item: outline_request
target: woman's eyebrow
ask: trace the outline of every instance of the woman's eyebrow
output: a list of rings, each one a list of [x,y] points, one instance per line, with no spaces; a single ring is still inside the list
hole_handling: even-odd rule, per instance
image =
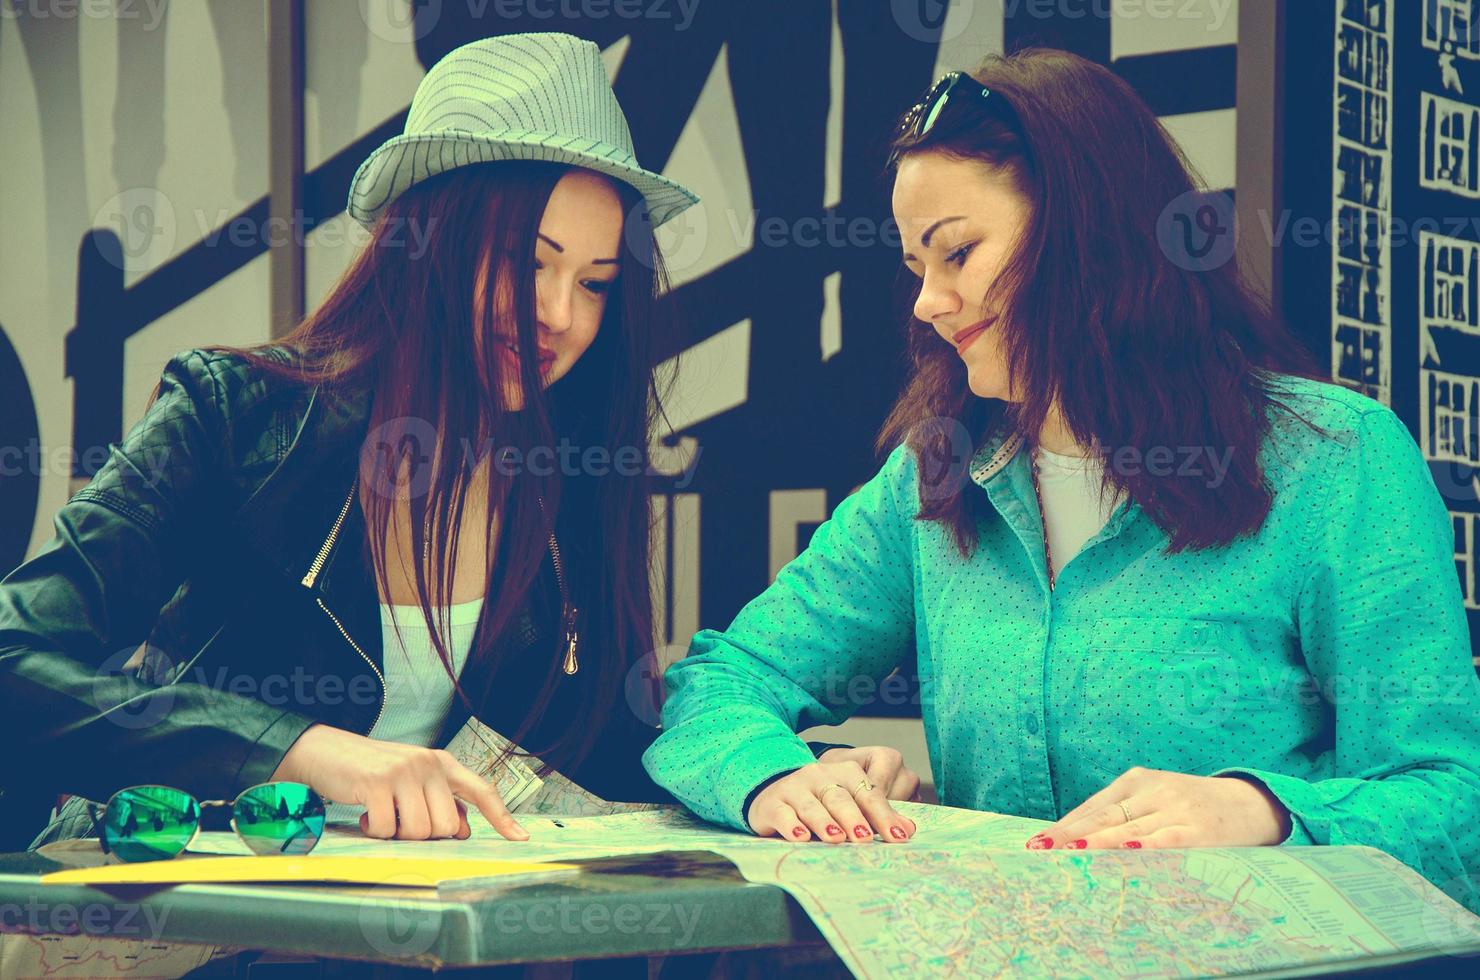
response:
[[[548,244],[558,252],[563,253],[564,249],[562,245],[543,233],[537,232],[537,236]],[[619,264],[620,260],[617,258],[592,259],[590,264]]]
[[[925,230],[921,238],[921,245],[928,248],[932,237],[936,231],[944,225],[950,223],[964,219],[967,216],[961,215],[943,218],[935,222]],[[910,253],[905,253],[903,257],[903,261],[908,261],[916,258]]]

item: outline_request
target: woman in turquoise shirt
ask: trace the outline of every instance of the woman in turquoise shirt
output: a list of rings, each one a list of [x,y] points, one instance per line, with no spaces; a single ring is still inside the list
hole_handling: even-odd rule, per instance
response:
[[[652,776],[705,819],[761,834],[827,841],[908,840],[915,830],[855,764],[817,763],[795,732],[847,718],[862,677],[879,682],[916,650],[929,755],[942,803],[1055,821],[1026,847],[1155,847],[1367,843],[1398,857],[1474,909],[1480,859],[1480,697],[1455,569],[1449,516],[1416,444],[1395,414],[1375,400],[1314,379],[1303,356],[1240,279],[1235,263],[1179,226],[1214,230],[1227,217],[1200,208],[1187,167],[1143,102],[1109,71],[1064,52],[1027,51],[942,80],[905,119],[893,146],[894,210],[914,286],[913,375],[880,440],[893,449],[879,474],[838,506],[804,552],[722,632],[705,630],[668,674],[663,733],[643,757]]]

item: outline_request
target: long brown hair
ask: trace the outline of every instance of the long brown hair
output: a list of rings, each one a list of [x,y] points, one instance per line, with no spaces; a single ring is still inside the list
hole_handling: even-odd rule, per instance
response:
[[[499,536],[489,569],[502,568],[484,603],[466,668],[485,667],[490,685],[511,645],[506,642],[547,558],[550,532],[556,528],[572,602],[581,612],[581,711],[552,744],[524,745],[562,678],[558,616],[542,632],[551,643],[545,680],[519,730],[502,734],[549,762],[579,760],[590,751],[623,691],[628,669],[655,644],[650,588],[650,524],[647,485],[649,432],[661,405],[652,360],[674,322],[658,299],[667,288],[666,275],[640,195],[615,180],[627,216],[619,271],[594,342],[566,375],[545,390],[534,357],[519,358],[524,405],[508,411],[499,396],[504,372],[493,334],[499,318],[525,352],[537,348],[534,245],[546,203],[567,166],[537,161],[502,161],[458,167],[414,185],[392,202],[370,232],[370,240],[319,307],[282,338],[248,348],[211,347],[243,357],[271,376],[331,391],[367,386],[372,390],[371,438],[388,451],[361,457],[361,473],[372,487],[393,487],[410,476],[411,554],[422,555],[428,516],[434,554],[445,555],[432,582],[416,560],[415,591],[436,650],[469,712],[476,708],[458,679],[433,609],[449,604],[469,473],[490,452],[520,451],[489,467],[487,515],[499,515]],[[533,462],[529,450],[565,445],[623,460],[623,469],[597,483],[597,475]],[[386,581],[386,550],[395,504],[388,493],[362,494],[372,562],[381,581]],[[481,321],[475,323],[474,287],[480,267],[487,272]],[[261,353],[284,346],[299,355],[290,363]]]
[[[998,310],[1008,369],[1024,400],[1014,404],[973,395],[961,357],[911,313],[905,314],[913,376],[881,429],[880,452],[906,441],[921,459],[951,458],[952,427],[964,426],[974,447],[995,433],[1016,432],[1035,440],[1055,399],[1073,437],[1105,458],[1104,491],[1123,490],[1170,536],[1169,551],[1218,546],[1261,527],[1273,501],[1257,455],[1271,424],[1266,409],[1280,407],[1269,371],[1318,378],[1313,362],[1229,260],[1200,272],[1173,261],[1159,243],[1158,220],[1170,204],[1196,188],[1189,163],[1136,92],[1109,70],[1074,53],[1026,47],[1011,55],[990,57],[971,75],[992,93],[964,107],[950,103],[923,137],[901,129],[889,148],[901,157],[929,151],[980,162],[1008,175],[1029,204],[1030,217],[1012,256],[989,289],[984,308]],[[1108,463],[1118,448],[1195,447],[1231,450],[1228,473],[1218,486]],[[963,478],[950,487],[926,486],[927,467],[921,466],[921,518],[949,526],[963,556],[974,552],[982,503]],[[900,298],[912,308],[920,283],[911,291],[902,276]]]

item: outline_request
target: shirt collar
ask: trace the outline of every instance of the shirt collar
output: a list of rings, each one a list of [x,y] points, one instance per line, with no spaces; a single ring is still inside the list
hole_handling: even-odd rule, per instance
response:
[[[987,439],[974,455],[969,465],[969,471],[974,482],[985,489],[989,481],[1000,474],[1023,447],[1026,442],[1020,434],[1013,432],[1003,432],[999,431]]]
[[[992,500],[989,484],[1011,471],[1009,464],[1026,451],[1027,442],[1020,433],[1000,430],[987,438],[977,450],[970,461],[969,470],[973,482],[988,492]],[[1117,534],[1134,513],[1140,513],[1140,507],[1132,500],[1125,498],[1118,503],[1099,536],[1109,537]],[[1031,477],[1027,475],[1025,465],[1023,479],[1028,489],[1014,488],[1024,500],[1031,492]],[[996,500],[992,501],[1001,511],[1001,504]]]

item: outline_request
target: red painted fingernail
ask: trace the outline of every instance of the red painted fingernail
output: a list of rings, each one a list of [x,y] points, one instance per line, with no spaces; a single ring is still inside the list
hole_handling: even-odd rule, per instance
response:
[[[794,837],[801,838],[808,836],[808,832],[804,827],[798,826],[793,829],[792,834]]]
[[[864,825],[856,825],[853,829],[854,835],[859,838],[866,838],[872,836]]]
[[[825,828],[828,835],[837,835],[842,834],[841,828],[835,824],[830,824]]]
[[[1052,849],[1054,844],[1051,838],[1040,835],[1029,840],[1026,845],[1027,849]]]
[[[905,840],[907,835],[903,828],[896,826],[890,828],[891,836],[898,840]]]
[[[1138,849],[1142,847],[1141,841],[1136,840],[1129,840],[1124,842],[1121,846],[1125,848],[1129,848]]]
[[[1084,849],[1087,845],[1087,841],[1084,839],[1078,839],[1065,844],[1066,849]]]

